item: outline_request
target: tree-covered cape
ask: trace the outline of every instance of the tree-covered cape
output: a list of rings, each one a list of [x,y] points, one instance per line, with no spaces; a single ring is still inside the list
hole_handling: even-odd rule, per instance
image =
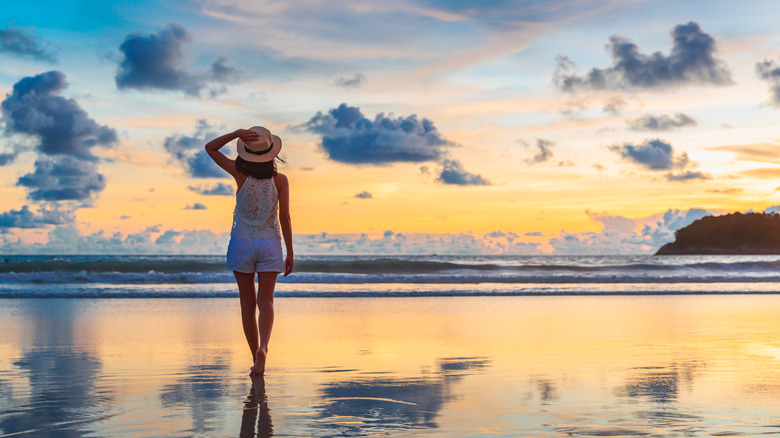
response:
[[[657,251],[656,255],[708,254],[741,255],[764,254],[780,254],[780,215],[776,214],[752,213],[743,214],[738,212],[720,216],[707,216],[675,232],[675,242],[666,244]]]

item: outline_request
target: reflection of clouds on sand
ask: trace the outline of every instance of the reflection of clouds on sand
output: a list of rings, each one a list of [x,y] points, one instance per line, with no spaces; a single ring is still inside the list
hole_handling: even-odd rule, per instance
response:
[[[91,433],[87,428],[81,429],[91,422],[102,419],[100,405],[106,407],[113,397],[108,393],[97,389],[94,384],[101,370],[101,363],[87,352],[60,349],[51,351],[35,350],[27,353],[14,363],[28,378],[29,390],[25,401],[21,396],[14,404],[18,408],[7,411],[0,423],[0,429],[4,434],[31,433],[37,436],[80,436]]]
[[[19,380],[13,385],[0,385],[3,403],[3,414],[0,418],[0,430],[3,435],[26,434],[37,436],[79,436],[91,434],[89,424],[105,419],[113,394],[97,383],[101,376],[102,364],[96,355],[75,346],[77,338],[75,322],[79,319],[73,316],[79,312],[78,303],[67,301],[54,305],[31,300],[25,310],[36,318],[32,328],[31,345],[13,364],[17,369],[11,371],[27,381],[27,385],[21,385]]]
[[[556,387],[552,381],[548,379],[535,379],[535,382],[538,389],[540,398],[543,404],[546,404],[559,398],[558,391]]]
[[[626,384],[614,391],[616,395],[630,398],[645,397],[656,403],[668,403],[676,401],[679,393],[679,388],[681,384],[692,385],[695,371],[701,365],[695,362],[691,362],[680,364],[673,364],[670,366],[649,370],[629,379]]]
[[[458,397],[452,391],[451,385],[459,381],[463,376],[473,372],[477,372],[489,366],[490,361],[484,358],[463,358],[444,358],[438,361],[438,370],[434,374],[411,378],[392,378],[384,377],[359,379],[330,383],[323,388],[322,393],[325,404],[321,409],[319,417],[323,420],[323,425],[347,431],[365,433],[375,433],[399,431],[412,428],[437,428],[436,419],[445,403]]]
[[[184,375],[178,382],[167,385],[161,390],[160,399],[164,408],[187,408],[190,412],[189,417],[193,420],[192,429],[187,432],[200,434],[222,430],[220,422],[220,401],[229,396],[228,379],[231,373],[229,366],[224,363],[225,358],[229,357],[229,353],[223,352],[218,359],[216,356],[203,360],[209,364],[201,365],[192,365],[187,368]]]

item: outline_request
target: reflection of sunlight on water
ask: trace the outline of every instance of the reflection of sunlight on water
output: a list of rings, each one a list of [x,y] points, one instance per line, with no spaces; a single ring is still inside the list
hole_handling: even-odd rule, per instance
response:
[[[779,296],[621,297],[325,299],[278,300],[268,375],[259,381],[246,378],[248,355],[241,331],[237,300],[5,300],[0,307],[0,435],[129,436],[358,436],[374,434],[436,435],[441,436],[659,436],[768,435],[780,433],[776,415],[780,406]]]

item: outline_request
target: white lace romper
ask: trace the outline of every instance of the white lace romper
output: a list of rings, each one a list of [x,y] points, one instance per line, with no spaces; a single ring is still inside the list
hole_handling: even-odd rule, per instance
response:
[[[245,183],[236,194],[236,205],[234,210],[230,241],[227,252],[227,268],[231,270],[245,273],[264,272],[282,272],[284,268],[282,249],[282,241],[278,216],[278,192],[273,178],[259,179],[248,176]]]

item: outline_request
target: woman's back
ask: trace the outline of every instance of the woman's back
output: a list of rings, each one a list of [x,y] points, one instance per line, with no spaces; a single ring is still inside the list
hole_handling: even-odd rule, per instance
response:
[[[241,240],[248,240],[262,238],[271,239],[281,239],[280,228],[278,218],[278,192],[273,178],[259,179],[249,176],[236,194],[236,205],[234,211],[231,238]]]

